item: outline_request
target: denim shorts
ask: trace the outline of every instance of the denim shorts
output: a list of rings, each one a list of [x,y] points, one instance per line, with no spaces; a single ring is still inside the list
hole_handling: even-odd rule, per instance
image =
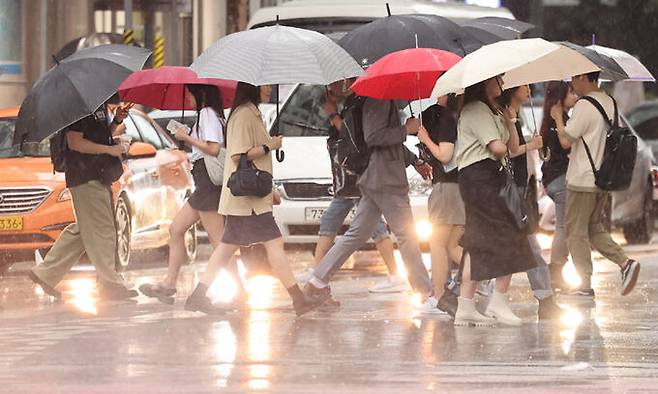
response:
[[[334,197],[326,211],[322,215],[320,223],[319,235],[332,237],[336,236],[340,228],[343,224],[350,211],[357,205],[358,199],[349,198],[339,197]],[[389,237],[388,227],[381,217],[371,237],[375,243],[377,243]]]

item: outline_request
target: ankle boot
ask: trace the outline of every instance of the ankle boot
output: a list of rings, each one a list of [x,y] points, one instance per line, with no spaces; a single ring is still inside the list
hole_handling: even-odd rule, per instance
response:
[[[478,312],[476,308],[473,300],[461,297],[458,297],[458,305],[456,313],[454,323],[457,326],[495,326],[496,320],[490,317],[485,316]]]
[[[501,293],[494,291],[487,308],[485,312],[485,315],[492,317],[502,324],[514,326],[519,326],[522,324],[522,320],[513,313],[509,305],[506,294]]]

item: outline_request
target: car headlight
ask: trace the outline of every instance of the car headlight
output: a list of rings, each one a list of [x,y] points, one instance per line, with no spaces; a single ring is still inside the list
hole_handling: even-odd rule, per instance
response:
[[[409,179],[409,190],[410,194],[415,196],[426,195],[430,194],[432,188],[432,184],[430,180],[424,180],[420,177],[414,177]]]
[[[66,201],[71,200],[71,196],[70,191],[67,187],[60,192],[60,193],[57,200],[58,202],[62,202]]]

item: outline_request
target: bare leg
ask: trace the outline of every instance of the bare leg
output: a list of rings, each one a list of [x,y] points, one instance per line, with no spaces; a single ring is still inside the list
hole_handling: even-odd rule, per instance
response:
[[[451,260],[459,264],[461,260],[463,252],[463,248],[458,244],[464,232],[464,226],[457,225],[452,227],[447,247],[449,255]]]
[[[386,265],[389,275],[398,275],[397,267],[394,255],[394,246],[393,242],[390,237],[387,237],[378,242],[376,246]]]
[[[462,275],[462,280],[460,290],[460,296],[469,299],[473,299],[474,297],[477,285],[477,282],[471,280],[470,269],[470,256],[466,255],[464,259],[464,265]]]
[[[210,288],[220,269],[226,266],[239,248],[239,246],[235,245],[220,243],[214,250],[208,261],[205,272],[201,275],[200,282]]]
[[[216,248],[221,242],[224,230],[225,222],[225,218],[217,212],[208,212],[200,211],[199,213],[202,223],[208,234],[209,239],[213,247]],[[233,256],[225,268],[235,282],[241,295],[242,296],[246,295],[246,290],[239,275],[237,267],[237,260],[236,256]]]
[[[265,242],[264,244],[270,264],[274,273],[282,283],[286,289],[296,285],[296,282],[291,268],[286,256],[284,249],[283,239],[280,236],[279,238]]]
[[[445,282],[447,281],[449,270],[448,245],[451,233],[451,226],[447,225],[439,225],[434,227],[430,241],[430,250],[432,269],[432,273],[431,277],[434,289],[434,296],[438,299],[443,295]]]
[[[169,249],[168,268],[167,275],[161,285],[166,288],[175,288],[180,270],[182,265],[187,259],[185,248],[185,234],[191,226],[199,220],[199,212],[194,209],[187,202],[176,215],[173,220],[169,230],[170,234]]]
[[[503,294],[507,293],[508,290],[510,285],[512,276],[510,275],[505,275],[507,276],[497,277],[495,283],[495,287],[496,291]]]

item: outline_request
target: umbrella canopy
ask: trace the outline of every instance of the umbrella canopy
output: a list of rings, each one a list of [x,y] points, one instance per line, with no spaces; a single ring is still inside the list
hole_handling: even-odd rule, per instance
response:
[[[55,57],[59,62],[81,49],[110,44],[123,44],[123,37],[121,34],[113,33],[92,33],[88,35],[79,37],[66,43],[57,53]],[[133,46],[139,46],[136,42]]]
[[[489,35],[497,37],[501,40],[510,40],[520,38],[521,35],[527,31],[535,27],[534,25],[513,19],[498,17],[483,17],[481,18],[472,19],[462,24],[462,26],[467,27],[470,32],[477,36],[482,35],[482,37],[490,37]],[[488,33],[488,35],[479,32]]]
[[[362,75],[363,71],[351,56],[330,39],[323,35],[313,31],[285,26],[278,25],[249,30],[231,34],[217,41],[190,66],[201,78],[216,78],[246,82],[255,85],[282,84],[290,83],[329,84],[335,81]]]
[[[419,47],[424,48],[431,48],[449,51],[462,56],[482,46],[484,44],[472,36],[459,25],[445,18],[435,15],[397,15],[384,17],[355,29],[343,37],[338,43],[364,67],[369,66],[387,54],[401,50]]]
[[[592,49],[601,54],[607,56],[616,62],[624,71],[628,76],[628,80],[636,81],[655,82],[655,78],[649,71],[637,58],[622,50],[610,48],[598,45],[591,45],[586,48]]]
[[[569,42],[563,41],[558,43],[576,51],[586,57],[601,69],[601,78],[606,80],[615,81],[628,79],[628,75],[626,73],[613,59],[594,50],[571,43]]]
[[[218,86],[221,95],[223,108],[231,107],[237,86],[237,81],[230,81],[215,79],[200,79],[194,71],[187,67],[171,66],[164,66],[157,68],[138,71],[130,75],[119,87],[118,91],[122,100],[149,106],[154,108],[171,110],[194,109],[189,103],[185,96],[185,84],[204,84]]]
[[[133,72],[141,68],[151,54],[150,50],[124,45],[105,45],[92,48],[80,50],[53,67],[37,81],[20,108],[14,136],[14,143],[20,143],[24,141],[39,141],[89,115],[115,94],[121,82]]]
[[[420,99],[429,97],[436,81],[441,74],[449,69],[459,61],[462,57],[450,52],[427,48],[414,48],[391,53],[381,58],[366,70],[366,75],[358,78],[351,88],[356,94],[379,99],[400,100],[409,100]]]
[[[572,76],[601,70],[585,57],[577,52],[564,46],[558,45],[539,38],[503,41],[485,46],[466,56],[438,79],[430,97],[437,97],[449,93],[461,93],[465,88],[486,80],[503,73],[504,89],[527,84],[551,80],[562,80]]]

